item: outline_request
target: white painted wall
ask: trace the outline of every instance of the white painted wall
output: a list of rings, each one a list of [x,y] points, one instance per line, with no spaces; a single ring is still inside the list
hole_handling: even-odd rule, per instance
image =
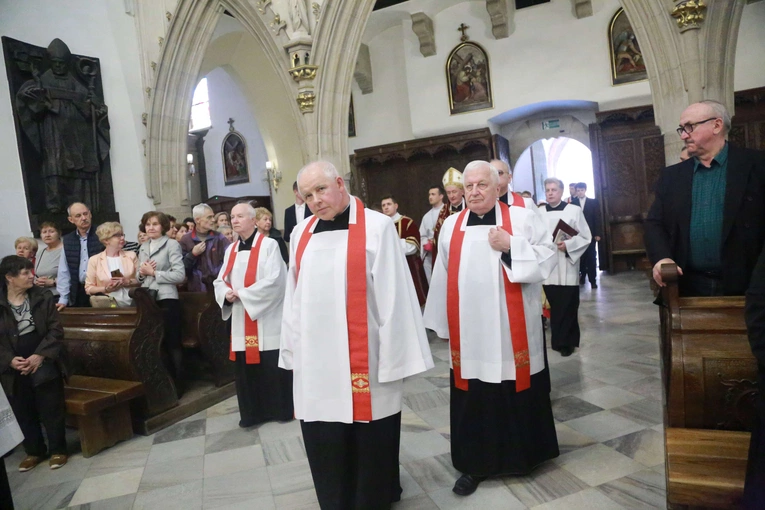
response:
[[[370,45],[370,56],[373,66],[373,93],[363,94],[354,79],[352,91],[356,116],[356,137],[349,138],[349,150],[405,140],[413,138],[411,117],[409,107],[406,70],[401,61],[404,49],[403,38],[403,26],[397,25],[382,32],[375,39],[374,44]],[[359,112],[367,112],[360,117]],[[374,112],[373,116],[368,114]]]
[[[45,47],[57,36],[67,43],[72,53],[98,57],[101,63],[105,101],[108,107],[111,130],[111,169],[114,186],[116,207],[129,239],[135,238],[141,214],[154,208],[146,195],[143,151],[141,140],[145,137],[141,117],[144,107],[136,30],[133,18],[124,12],[124,2],[116,1],[68,0],[64,2],[53,2],[49,0],[26,0],[22,2],[6,0],[0,2],[0,34],[32,44]],[[13,240],[18,236],[30,234],[18,149],[4,62],[0,61],[0,180],[2,187],[2,199],[0,203],[0,217],[8,219],[0,230],[0,256],[13,253]]]
[[[763,53],[765,49],[765,2],[760,1],[745,5],[740,26],[736,49],[736,56],[734,74],[734,91],[743,90],[765,86],[765,64],[763,60]]]
[[[253,195],[269,195],[268,183],[263,180],[265,176],[266,151],[257,122],[246,99],[232,77],[223,68],[219,67],[207,74],[212,127],[205,138],[204,150],[207,176],[208,193],[210,197],[218,195],[233,197]],[[247,157],[250,179],[248,183],[225,185],[221,147],[224,137],[229,131],[228,118],[235,119],[234,127],[244,138],[247,145]]]

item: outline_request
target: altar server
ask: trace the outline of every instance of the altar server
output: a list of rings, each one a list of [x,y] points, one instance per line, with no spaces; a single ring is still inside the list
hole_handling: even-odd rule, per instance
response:
[[[406,256],[406,260],[408,265],[415,288],[420,306],[424,306],[426,300],[428,289],[428,283],[420,253],[420,242],[419,229],[415,221],[410,217],[401,215],[398,211],[398,203],[393,195],[387,195],[381,199],[381,207],[383,214],[390,217],[393,221],[400,240],[401,247]]]
[[[571,355],[580,344],[580,330],[578,322],[579,290],[578,284],[580,259],[590,245],[592,236],[581,207],[562,201],[563,189],[563,182],[556,178],[549,178],[544,181],[547,205],[540,209],[543,213],[550,237],[553,241],[560,221],[579,233],[559,234],[560,238],[556,246],[557,267],[544,282],[544,290],[551,307],[551,347],[565,357]]]
[[[365,208],[360,200],[347,192],[342,178],[331,163],[315,162],[304,167],[298,175],[299,191],[315,215],[298,224],[292,234],[291,252],[282,328],[280,366],[294,371],[295,416],[300,420],[307,454],[320,506],[324,509],[352,509],[387,508],[400,498],[399,461],[402,385],[403,379],[434,367],[416,294],[394,224],[386,216]]]
[[[450,342],[452,372],[450,380],[450,425],[453,466],[463,473],[452,490],[459,495],[470,495],[486,477],[506,474],[526,475],[541,462],[556,457],[559,453],[549,394],[550,389],[541,322],[541,282],[548,277],[556,263],[554,247],[539,213],[528,209],[520,196],[513,193],[510,207],[499,200],[499,181],[496,169],[483,160],[467,164],[463,177],[468,209],[450,217],[444,222],[439,241],[439,256],[434,266],[431,287],[424,313],[425,325]]]
[[[248,203],[236,205],[231,212],[233,230],[238,234],[239,240],[227,248],[221,270],[214,284],[216,300],[220,306],[224,320],[231,318],[231,360],[236,363],[236,387],[241,419],[238,426],[247,427],[273,420],[288,421],[293,419],[292,383],[292,372],[278,367],[279,348],[282,311],[286,280],[286,268],[276,241],[259,233],[256,227],[256,210]]]

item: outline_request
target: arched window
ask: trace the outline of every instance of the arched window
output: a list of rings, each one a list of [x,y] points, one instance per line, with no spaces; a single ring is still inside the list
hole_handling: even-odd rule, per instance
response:
[[[211,121],[209,105],[209,96],[208,92],[207,79],[203,78],[198,84],[194,91],[192,103],[189,131],[192,132],[206,129],[211,127]]]

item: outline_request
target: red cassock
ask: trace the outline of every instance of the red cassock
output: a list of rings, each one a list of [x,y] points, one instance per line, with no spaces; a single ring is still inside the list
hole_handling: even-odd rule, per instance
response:
[[[399,237],[417,248],[413,255],[407,255],[406,258],[420,305],[424,306],[428,292],[428,283],[424,268],[422,259],[420,255],[421,251],[419,227],[412,218],[402,215],[395,223]]]

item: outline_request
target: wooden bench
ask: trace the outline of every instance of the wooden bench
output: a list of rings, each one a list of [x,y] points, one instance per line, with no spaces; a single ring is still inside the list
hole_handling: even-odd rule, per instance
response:
[[[136,306],[129,308],[66,308],[60,314],[64,332],[64,338],[72,365],[72,374],[92,377],[142,383],[144,395],[134,407],[135,412],[133,418],[138,431],[143,428],[139,425],[143,420],[179,405],[174,384],[162,360],[161,347],[164,331],[163,312],[144,288],[131,289]]]
[[[133,436],[133,429],[131,419],[130,402],[144,394],[143,385],[137,382],[82,376],[71,376],[65,388],[66,409],[68,414],[73,417],[78,429],[83,457],[90,457],[104,449]]]
[[[665,435],[665,447],[668,508],[736,508],[742,498],[750,433],[754,416],[757,391],[757,363],[750,349],[744,319],[744,297],[679,297],[676,265],[662,265],[662,278],[668,285],[662,289],[661,334],[661,350]]]
[[[230,344],[230,321],[223,321],[220,308],[215,300],[212,284],[213,278],[208,278],[208,292],[178,292],[183,312],[182,345],[187,349],[198,349],[207,365],[207,369],[216,386],[220,387],[234,380],[234,364],[229,360]]]

